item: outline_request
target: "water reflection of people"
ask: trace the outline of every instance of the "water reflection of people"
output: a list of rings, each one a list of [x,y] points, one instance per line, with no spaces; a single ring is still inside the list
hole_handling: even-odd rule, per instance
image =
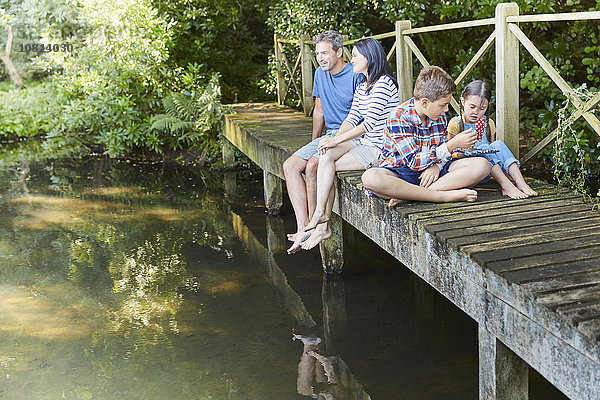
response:
[[[321,400],[335,400],[349,398],[344,395],[345,390],[341,383],[337,369],[338,356],[326,356],[322,354],[321,344],[322,340],[314,334],[307,334],[293,333],[292,340],[301,340],[304,346],[303,351],[298,367],[297,391],[300,394]]]

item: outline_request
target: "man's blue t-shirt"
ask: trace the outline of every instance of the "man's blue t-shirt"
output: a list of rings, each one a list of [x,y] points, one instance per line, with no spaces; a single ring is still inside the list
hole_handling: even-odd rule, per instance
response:
[[[347,63],[342,71],[334,75],[327,71],[323,71],[320,67],[316,69],[314,77],[313,90],[313,96],[320,98],[324,114],[325,124],[327,131],[338,130],[341,125],[350,111],[355,90],[361,80],[361,74],[354,73],[352,64]]]

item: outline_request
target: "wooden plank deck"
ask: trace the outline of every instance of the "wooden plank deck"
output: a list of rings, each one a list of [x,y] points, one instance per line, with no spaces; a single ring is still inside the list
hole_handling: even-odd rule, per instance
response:
[[[504,364],[499,361],[514,354],[535,369],[571,399],[600,399],[600,228],[600,213],[594,211],[575,194],[540,181],[529,182],[541,196],[522,200],[512,200],[502,196],[497,185],[491,183],[479,188],[479,200],[474,203],[437,204],[410,202],[390,210],[384,201],[364,196],[359,172],[338,173],[338,214],[409,268],[478,322],[480,335],[480,393],[482,398],[526,398],[522,387],[527,381],[518,358]],[[300,113],[272,104],[233,105],[236,114],[226,116],[225,137],[268,173],[283,179],[282,162],[310,139],[311,121]],[[502,380],[502,372],[510,374]]]

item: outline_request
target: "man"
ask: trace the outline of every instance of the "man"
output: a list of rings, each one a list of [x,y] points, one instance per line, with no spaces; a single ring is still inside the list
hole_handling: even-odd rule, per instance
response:
[[[326,128],[326,136],[334,136],[350,110],[355,90],[360,81],[360,75],[353,72],[352,65],[343,61],[343,38],[337,31],[326,31],[314,37],[316,59],[320,66],[315,72],[312,95],[316,98],[313,113],[312,141],[288,158],[283,165],[287,189],[296,217],[297,229],[295,234],[288,234],[288,239],[294,243],[287,251],[288,255],[297,252],[302,244],[310,235],[312,231],[304,232],[304,227],[310,220],[316,204],[316,174],[318,163],[317,147],[324,127]],[[306,182],[302,176],[304,172],[306,177]]]

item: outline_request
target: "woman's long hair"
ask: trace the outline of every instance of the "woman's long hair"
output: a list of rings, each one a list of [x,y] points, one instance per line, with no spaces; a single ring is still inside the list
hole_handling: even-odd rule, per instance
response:
[[[368,79],[366,76],[363,81],[366,81],[366,93],[368,94],[379,78],[385,75],[389,76],[397,88],[398,86],[396,79],[393,77],[390,66],[387,60],[385,51],[377,39],[370,38],[366,38],[353,43],[356,50],[367,59],[368,66],[367,71]]]

